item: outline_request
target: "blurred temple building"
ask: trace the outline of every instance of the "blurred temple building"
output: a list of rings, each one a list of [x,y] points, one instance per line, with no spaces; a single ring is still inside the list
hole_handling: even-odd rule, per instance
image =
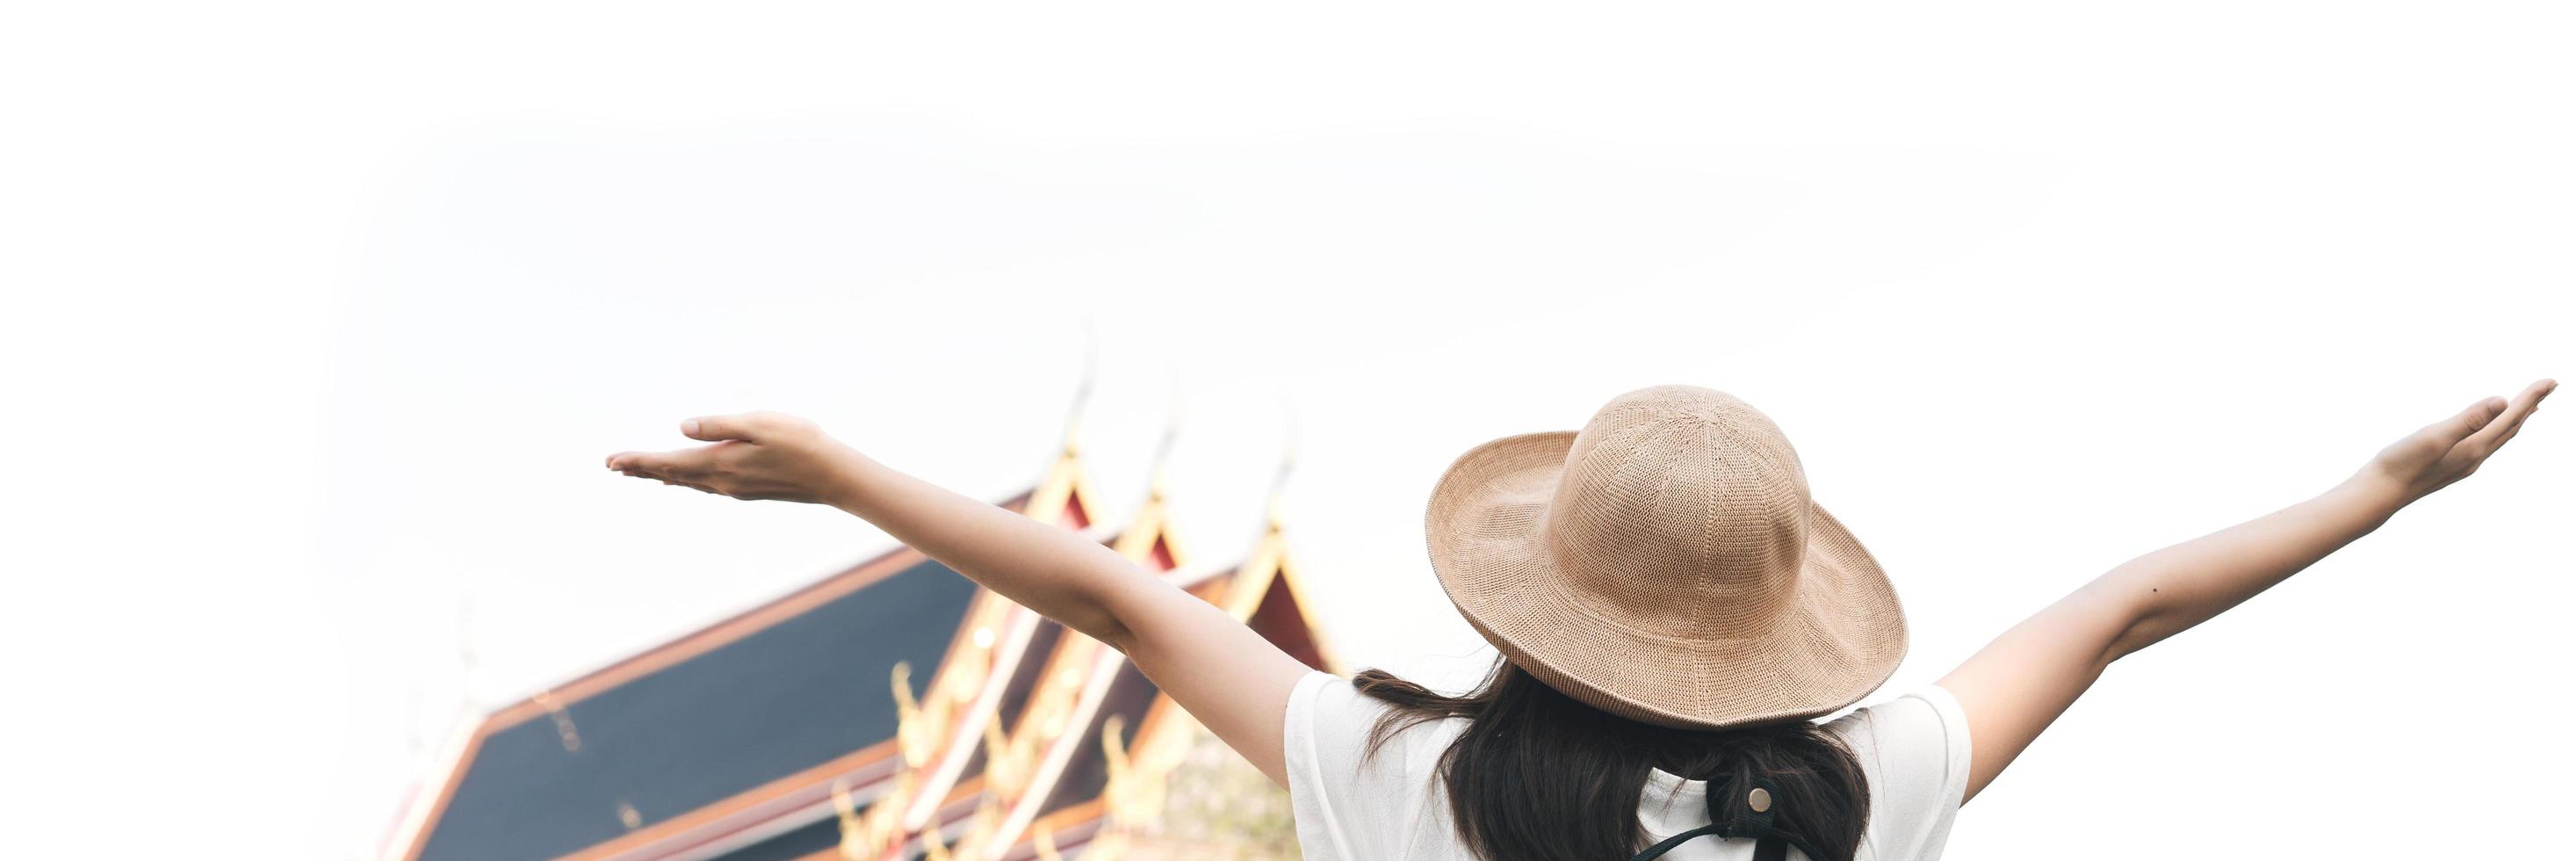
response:
[[[495,711],[450,742],[388,841],[385,857],[405,861],[510,861],[514,859],[785,859],[983,861],[1296,857],[1287,797],[1205,731],[1117,652],[992,593],[910,548],[899,548],[779,599]],[[1035,488],[1003,504],[1030,517],[1094,536],[1149,571],[1224,609],[1313,668],[1341,671],[1307,611],[1277,516],[1239,563],[1200,565],[1183,554],[1166,521],[1161,479],[1130,523],[1095,524],[1093,496],[1070,443]]]

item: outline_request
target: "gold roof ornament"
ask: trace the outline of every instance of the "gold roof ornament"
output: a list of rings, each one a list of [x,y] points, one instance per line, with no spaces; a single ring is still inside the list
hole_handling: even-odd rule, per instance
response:
[[[925,708],[911,691],[909,662],[896,662],[890,673],[891,688],[898,713],[896,737],[899,753],[894,783],[863,812],[858,810],[844,778],[833,781],[832,798],[841,834],[839,852],[846,861],[878,861],[904,844],[908,837],[900,815],[919,789],[919,774],[915,769],[927,762],[943,739],[956,698],[936,693]],[[922,835],[925,847],[938,846],[936,828]],[[944,854],[946,847],[939,846],[936,851]]]
[[[1091,499],[1079,463],[1081,422],[1095,389],[1097,366],[1097,336],[1086,318],[1086,331],[1081,375],[1075,393],[1069,404],[1060,447],[1054,460],[1024,509],[1027,516],[1049,522],[1058,521],[1067,501],[1075,496]]]
[[[1312,655],[1301,655],[1326,672],[1344,674],[1344,668],[1331,641],[1312,615],[1315,605],[1299,575],[1285,530],[1285,494],[1295,463],[1295,435],[1292,427],[1270,490],[1263,531],[1245,562],[1239,566],[1225,596],[1217,602],[1239,621],[1252,623],[1254,615],[1269,600],[1275,585],[1306,621],[1305,645],[1312,648]]]
[[[625,786],[583,802],[571,815],[597,816],[614,807],[628,832],[591,848],[600,856],[658,857],[696,846],[766,844],[783,829],[832,820],[841,840],[832,855],[848,861],[1081,857],[1082,861],[1218,857],[1251,827],[1274,843],[1285,800],[1223,783],[1222,797],[1251,797],[1259,811],[1248,819],[1183,803],[1207,794],[1200,765],[1209,736],[1145,679],[1121,655],[1076,631],[1055,631],[1029,610],[985,589],[966,596],[942,657],[916,668],[875,650],[893,695],[872,722],[875,743],[718,800],[644,812],[620,801],[633,796]],[[1257,543],[1239,565],[1191,568],[1170,520],[1179,406],[1158,440],[1141,505],[1113,524],[1098,509],[1079,461],[1079,426],[1092,394],[1088,370],[1065,424],[1063,445],[1043,481],[1009,504],[1031,518],[1100,538],[1139,567],[1233,613],[1304,660],[1331,668],[1287,553],[1281,491],[1293,464],[1293,444],[1283,451]],[[479,725],[450,761],[474,764],[475,743],[521,721],[538,742],[553,734],[573,756],[544,758],[559,772],[595,762],[622,738],[603,738],[590,711],[577,728],[568,707],[626,683],[653,683],[659,672],[879,582],[924,568],[918,551],[899,549],[753,611],[526,700]],[[418,860],[445,798],[458,793],[463,767],[455,766],[425,815],[405,821],[388,858]]]
[[[1053,828],[1041,826],[1036,833],[1034,844],[1038,861],[1063,861],[1053,838]]]
[[[832,800],[840,832],[839,853],[845,861],[878,861],[904,843],[908,836],[902,828],[897,814],[901,806],[919,788],[914,772],[904,771],[898,775],[895,784],[863,811],[858,809],[845,778],[834,780],[832,787]]]
[[[1028,721],[1002,721],[998,753],[975,756],[993,745],[982,735],[1000,702],[1019,702],[1025,718],[1042,697],[1030,697],[1026,677],[1001,678],[1045,666],[1045,652],[1030,653],[1040,621],[1030,611],[984,589],[971,596],[947,653],[914,681],[907,672],[891,705],[901,720],[875,724],[878,743],[833,754],[794,771],[763,775],[765,782],[705,800],[687,792],[673,809],[626,812],[638,790],[613,785],[579,798],[518,797],[491,803],[498,781],[467,780],[469,772],[533,773],[551,778],[596,775],[606,766],[598,756],[625,738],[599,738],[588,711],[578,725],[569,708],[625,686],[662,691],[685,688],[666,670],[910,572],[928,560],[916,550],[898,547],[783,597],[480,716],[457,731],[440,747],[429,782],[395,825],[382,856],[389,861],[468,857],[512,843],[488,838],[491,823],[572,822],[613,812],[622,829],[571,854],[654,857],[719,840],[750,840],[758,829],[799,828],[840,812],[814,803],[840,778],[857,801],[841,824],[856,858],[886,861],[884,850],[935,826],[956,838],[978,791],[1007,790],[1010,800],[1049,788],[1032,786],[1039,765],[1057,754]],[[1036,520],[1090,534],[1101,515],[1078,455],[1080,423],[1092,398],[1094,375],[1087,355],[1084,376],[1068,412],[1062,448],[1030,491],[1002,504]],[[569,757],[499,758],[485,742],[531,722],[520,732],[555,738]],[[1078,689],[1074,699],[1044,709],[1057,738],[1083,731]],[[688,785],[698,774],[653,774],[655,792]],[[471,626],[459,621],[460,662],[472,673]],[[978,760],[1001,762],[1000,770],[974,783],[962,783]],[[801,793],[805,803],[791,807],[772,803]],[[767,749],[784,743],[746,741],[736,746]],[[565,828],[536,828],[552,839]],[[477,804],[450,804],[463,795]]]
[[[960,844],[974,850],[969,857],[998,856],[1001,852],[988,850],[1008,849],[1008,846],[992,847],[1003,818],[1003,809],[997,801],[988,798],[979,806],[965,834],[961,836]]]
[[[1060,765],[1089,747],[1095,701],[1117,676],[1125,661],[1098,641],[1068,629],[1038,667],[1035,685],[1009,733],[987,732],[986,800],[1000,804],[997,825],[987,855],[975,855],[951,847],[951,851],[971,859],[995,858],[1031,840],[1040,808],[1062,773]],[[1155,476],[1144,503],[1125,523],[1110,546],[1113,551],[1159,577],[1187,563],[1169,522],[1167,473],[1165,469],[1177,432],[1177,421],[1167,428],[1156,454]],[[1087,859],[1100,850],[1087,845],[1082,852]]]
[[[1183,762],[1188,741],[1197,724],[1177,708],[1167,713],[1161,723],[1140,726],[1132,746],[1122,738],[1127,723],[1123,715],[1110,715],[1103,723],[1101,742],[1107,777],[1102,792],[1103,822],[1084,851],[1086,861],[1110,861],[1128,854],[1139,831],[1159,821],[1165,813],[1170,773]]]
[[[850,794],[846,779],[837,779],[832,783],[831,796],[838,822],[840,837],[838,848],[843,861],[873,861],[872,856],[877,853],[876,841],[867,824],[860,815]]]
[[[1166,498],[1168,490],[1169,462],[1182,426],[1183,410],[1183,399],[1176,371],[1171,389],[1171,401],[1167,409],[1166,423],[1151,460],[1148,493],[1151,500],[1158,503]]]
[[[910,669],[908,662],[897,662],[892,669],[892,690],[898,712],[898,742],[905,766],[916,769],[926,764],[945,738],[955,704],[953,696],[934,696],[929,707],[924,708],[916,698],[909,683]]]
[[[1050,737],[1062,733],[1076,702],[1055,690],[1052,672],[1042,676],[1027,698],[1016,723],[1002,720],[995,710],[1005,697],[1010,674],[1046,668],[1045,655],[1029,655],[1030,632],[1045,622],[1028,609],[984,589],[932,685],[937,689],[924,691],[915,713],[925,727],[915,734],[927,749],[907,751],[906,759],[921,771],[922,785],[905,803],[902,823],[913,832],[937,831],[952,823],[958,790],[984,797],[984,803],[1015,803],[1028,792]],[[1094,499],[1078,457],[1080,420],[1093,388],[1088,370],[1067,417],[1064,444],[1046,475],[1021,508],[1024,516],[1073,529],[1089,529],[1096,514],[1089,502]],[[978,746],[983,747],[981,789],[959,783]],[[946,852],[972,858],[959,844],[946,847]]]
[[[991,795],[1014,800],[1025,790],[1029,777],[1028,733],[1022,733],[1022,738],[1015,740],[1006,738],[998,720],[986,720],[984,738],[987,749],[985,779]]]
[[[920,838],[924,861],[954,861],[961,858],[969,861],[997,857],[1000,853],[990,849],[1007,849],[1007,846],[993,846],[1002,817],[1001,804],[988,793],[979,805],[966,830],[953,845],[944,842],[944,836],[936,826],[922,831]]]
[[[1105,831],[1097,834],[1082,850],[1082,856],[1085,861],[1113,861],[1126,855],[1132,847],[1132,840],[1125,832]]]
[[[1283,404],[1284,424],[1279,463],[1268,491],[1265,530],[1270,533],[1284,532],[1284,495],[1295,466],[1300,438],[1294,403]]]
[[[572,717],[551,689],[532,696],[532,701],[543,709],[551,719],[563,749],[568,753],[578,753],[583,743]]]
[[[925,861],[952,861],[953,857],[950,847],[945,844],[942,834],[936,827],[924,831],[919,838]],[[964,841],[961,840],[960,848],[962,852]]]
[[[967,640],[956,659],[943,665],[942,683],[952,708],[971,703],[988,678],[992,667],[996,635],[989,624],[977,626]]]
[[[1168,774],[1181,763],[1185,750],[1174,742],[1185,740],[1185,734],[1168,727],[1149,733],[1140,728],[1134,750],[1130,751],[1122,738],[1126,724],[1124,716],[1111,715],[1104,721],[1102,737],[1106,777],[1103,793],[1105,809],[1113,828],[1122,829],[1157,820],[1164,812]]]

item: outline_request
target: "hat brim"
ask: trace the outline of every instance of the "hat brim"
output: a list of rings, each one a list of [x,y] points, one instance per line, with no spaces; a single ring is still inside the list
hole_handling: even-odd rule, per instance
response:
[[[1541,521],[1552,499],[1576,433],[1552,432],[1508,437],[1486,443],[1459,457],[1435,487],[1425,519],[1431,563],[1446,594],[1472,626],[1517,666],[1560,692],[1614,714],[1663,727],[1717,729],[1825,715],[1855,703],[1884,684],[1905,655],[1907,636],[1901,605],[1878,563],[1843,525],[1820,507],[1812,507],[1798,592],[1785,608],[1715,640],[1657,635],[1655,621],[1631,618],[1634,612],[1577,595],[1543,543]]]

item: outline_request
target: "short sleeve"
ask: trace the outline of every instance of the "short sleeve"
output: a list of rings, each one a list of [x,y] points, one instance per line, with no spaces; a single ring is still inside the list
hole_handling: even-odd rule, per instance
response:
[[[1371,756],[1369,739],[1387,706],[1358,692],[1348,680],[1319,672],[1307,675],[1294,688],[1288,704],[1283,731],[1285,768],[1302,856],[1310,861],[1374,861],[1406,857],[1407,846],[1426,824],[1446,830],[1445,800],[1436,780],[1437,750],[1424,743],[1425,727],[1397,734]]]
[[[1896,698],[1864,708],[1831,722],[1827,728],[1844,739],[1860,762],[1869,784],[1871,808],[1863,857],[1889,861],[1933,861],[1941,856],[1968,782],[1971,750],[1965,714],[1952,694],[1936,685],[1928,685]]]

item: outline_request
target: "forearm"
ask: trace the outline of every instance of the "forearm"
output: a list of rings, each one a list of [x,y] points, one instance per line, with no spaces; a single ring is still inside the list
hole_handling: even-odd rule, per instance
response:
[[[2108,572],[2013,627],[1939,682],[1970,711],[1974,754],[1967,796],[1972,798],[2119,658],[2209,619],[2284,580],[2383,523],[2401,504],[2402,497],[2365,477],[2357,477],[2314,498],[2236,526],[2141,556]]]
[[[2128,609],[2130,621],[2108,647],[2105,662],[2139,650],[2207,620],[2267,590],[2383,524],[2408,501],[2403,489],[2365,472],[2313,498],[2250,521],[2138,557],[2103,575],[2083,589],[2091,598]]]
[[[2141,556],[2118,567],[2010,629],[1939,682],[1958,699],[1969,720],[1973,753],[1967,793],[1972,798],[2096,681],[2111,662],[2224,612],[2286,579],[2386,522],[2400,508],[2470,474],[2510,437],[2555,383],[2546,379],[2525,390],[2510,406],[2501,398],[2484,399],[2457,415],[2399,439],[2344,483],[2312,499],[2231,528]]]
[[[1152,576],[1113,551],[1079,535],[946,490],[878,464],[853,451],[836,470],[831,504],[880,526],[896,538],[1012,600],[1127,654],[1147,677],[1276,782],[1285,786],[1280,714],[1305,667],[1217,607]]]
[[[1285,785],[1281,713],[1306,667],[1214,605],[1142,570],[1119,554],[1072,532],[957,494],[883,466],[825,435],[809,421],[775,414],[755,413],[688,420],[682,433],[713,445],[667,453],[625,452],[609,456],[605,466],[625,474],[740,498],[828,504],[872,522],[900,540],[999,594],[1125,653],[1155,684],[1275,781]]]
[[[1073,531],[1052,526],[912,477],[853,451],[835,459],[828,503],[883,529],[893,537],[1017,603],[1104,642],[1120,643],[1127,635],[1111,609],[1115,590],[1155,584],[1141,570],[1113,551]]]

